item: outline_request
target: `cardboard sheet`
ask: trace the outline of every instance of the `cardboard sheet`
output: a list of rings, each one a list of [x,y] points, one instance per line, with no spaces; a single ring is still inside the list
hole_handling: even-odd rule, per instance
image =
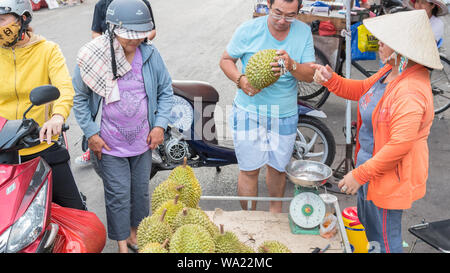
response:
[[[264,211],[223,211],[221,208],[214,211],[206,211],[207,214],[216,225],[224,224],[224,230],[233,232],[238,236],[240,240],[257,251],[258,246],[265,240],[276,240],[284,244],[294,253],[310,253],[315,247],[323,248],[330,243],[329,249],[325,252],[343,253],[344,250],[339,230],[335,236],[329,239],[325,239],[319,235],[314,235],[292,234],[289,225],[288,213],[284,213],[276,214]]]

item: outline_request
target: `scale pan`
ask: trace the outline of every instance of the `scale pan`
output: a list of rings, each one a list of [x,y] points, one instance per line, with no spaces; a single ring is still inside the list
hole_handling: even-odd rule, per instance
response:
[[[290,162],[286,167],[286,173],[290,181],[295,184],[306,187],[316,187],[322,185],[331,177],[332,173],[332,169],[328,166],[320,162],[305,160],[296,160]]]

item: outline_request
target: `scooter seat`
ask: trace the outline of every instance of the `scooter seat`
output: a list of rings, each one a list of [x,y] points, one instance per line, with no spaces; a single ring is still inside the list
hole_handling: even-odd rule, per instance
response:
[[[219,99],[219,95],[216,89],[207,82],[195,81],[180,81],[174,80],[172,83],[174,94],[187,98],[189,100],[194,101],[194,97],[201,97],[204,102],[208,102],[217,103]]]

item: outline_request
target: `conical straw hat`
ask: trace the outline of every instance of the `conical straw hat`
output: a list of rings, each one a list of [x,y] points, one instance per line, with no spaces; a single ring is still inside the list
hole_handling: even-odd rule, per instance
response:
[[[437,47],[428,17],[425,10],[414,10],[390,14],[363,20],[363,23],[370,32],[383,43],[398,53],[417,63],[433,69],[442,69],[443,67],[440,61],[439,53]]]
[[[438,12],[437,12],[436,16],[442,16],[447,14],[448,13],[448,9],[444,1],[440,0],[426,0],[427,2],[435,4],[438,8]],[[403,1],[404,4],[411,9],[414,9],[414,4],[416,0],[408,0],[407,2]]]

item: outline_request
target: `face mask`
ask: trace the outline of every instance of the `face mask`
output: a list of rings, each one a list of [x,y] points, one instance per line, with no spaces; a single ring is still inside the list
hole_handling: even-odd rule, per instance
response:
[[[14,42],[18,40],[18,37],[21,26],[18,22],[13,22],[6,26],[0,26],[0,45],[3,47],[9,47],[14,44]]]

